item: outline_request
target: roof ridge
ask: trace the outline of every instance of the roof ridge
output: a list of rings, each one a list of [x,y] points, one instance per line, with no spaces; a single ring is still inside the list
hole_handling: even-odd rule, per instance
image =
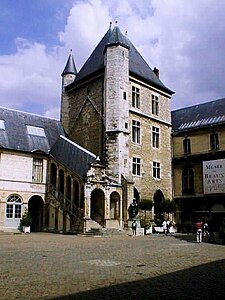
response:
[[[2,107],[1,105],[0,109],[1,109],[17,112],[22,114],[26,114],[42,118],[51,120],[55,121],[60,122],[59,120],[51,117],[44,116],[37,114],[23,111],[11,108]]]
[[[60,139],[61,138],[65,140],[71,144],[75,146],[84,152],[95,158],[97,157],[95,154],[84,148],[73,141],[69,139],[62,135],[60,135]]]

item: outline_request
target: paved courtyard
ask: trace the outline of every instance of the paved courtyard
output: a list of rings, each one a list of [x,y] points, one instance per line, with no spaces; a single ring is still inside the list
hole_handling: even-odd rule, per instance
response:
[[[225,246],[215,244],[203,243],[199,244],[195,242],[194,235],[187,236],[183,235],[178,235],[174,237],[165,237],[161,235],[154,235],[142,237],[117,236],[107,237],[86,237],[67,235],[60,235],[44,233],[16,234],[0,234],[0,299],[82,299],[155,299],[223,299],[225,295]]]

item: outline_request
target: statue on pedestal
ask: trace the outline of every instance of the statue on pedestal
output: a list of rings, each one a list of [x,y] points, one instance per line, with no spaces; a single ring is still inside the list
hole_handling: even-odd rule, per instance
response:
[[[128,213],[129,211],[129,219],[134,219],[138,214],[138,205],[135,198],[134,198],[132,203],[130,205]]]

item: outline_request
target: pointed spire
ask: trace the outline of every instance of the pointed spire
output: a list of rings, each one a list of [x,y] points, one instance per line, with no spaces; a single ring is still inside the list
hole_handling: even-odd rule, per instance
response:
[[[71,74],[76,75],[77,73],[77,71],[74,60],[72,53],[72,48],[70,51],[70,54],[65,67],[62,73],[62,76],[67,74]]]
[[[118,26],[118,21],[115,21],[115,26],[109,39],[106,46],[108,47],[108,46],[112,45],[119,44],[129,49],[130,48],[129,43],[129,42],[126,36],[122,34]]]

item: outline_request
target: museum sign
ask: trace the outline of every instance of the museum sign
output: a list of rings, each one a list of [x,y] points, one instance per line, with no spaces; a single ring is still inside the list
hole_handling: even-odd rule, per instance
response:
[[[204,161],[203,163],[203,182],[204,194],[206,194],[225,193],[225,159],[221,159],[219,160]]]

